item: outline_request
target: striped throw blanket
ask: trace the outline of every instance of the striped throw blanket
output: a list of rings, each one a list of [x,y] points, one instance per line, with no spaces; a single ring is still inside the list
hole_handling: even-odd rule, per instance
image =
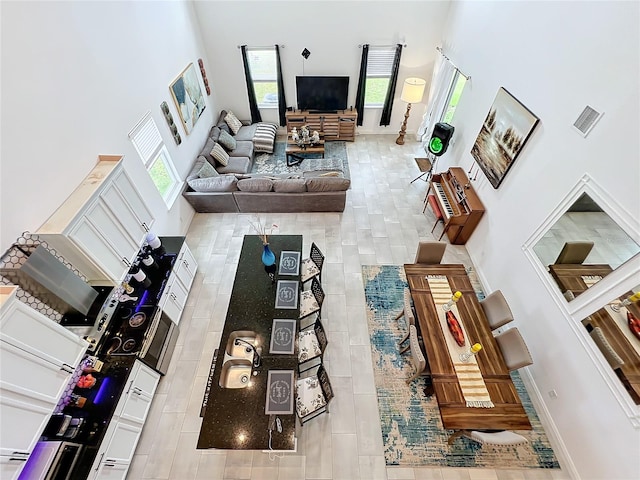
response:
[[[266,123],[258,123],[255,134],[253,138],[254,151],[258,153],[273,153],[277,129],[277,125]]]

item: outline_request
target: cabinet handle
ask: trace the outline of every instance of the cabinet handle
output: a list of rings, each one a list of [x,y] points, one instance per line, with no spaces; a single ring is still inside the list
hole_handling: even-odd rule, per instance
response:
[[[183,260],[183,264],[184,264],[186,268],[189,268],[189,265],[187,261],[185,260]]]
[[[115,464],[113,463],[106,463],[105,462],[104,467],[115,467]]]
[[[145,221],[144,223],[143,221],[142,225],[145,230],[145,231],[149,232],[150,230]]]
[[[68,373],[74,373],[75,369],[71,366],[65,363],[64,362],[60,368],[60,370],[64,371]]]
[[[127,258],[123,257],[122,260],[126,265],[130,267],[131,265],[131,263]]]
[[[125,395],[129,394],[129,393],[134,382],[134,380],[131,380],[129,384],[129,386],[125,394]]]
[[[99,459],[98,464],[95,470],[96,470],[97,472],[100,467],[101,462],[102,464],[102,460],[105,454],[105,452],[103,452],[100,457],[100,461]]]
[[[9,461],[13,461],[26,462],[28,458],[26,457],[11,457],[10,456]]]
[[[134,387],[133,393],[139,396],[142,394],[142,390],[138,387]]]

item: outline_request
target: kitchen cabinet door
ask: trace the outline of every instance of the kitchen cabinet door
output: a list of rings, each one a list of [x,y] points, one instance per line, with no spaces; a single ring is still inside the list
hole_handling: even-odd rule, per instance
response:
[[[132,459],[142,430],[142,426],[133,424],[122,420],[118,420],[115,425],[112,436],[105,451],[104,460],[100,463],[112,463],[129,464]]]
[[[24,457],[26,460],[35,446],[53,411],[55,404],[49,405],[0,387],[0,456],[8,456],[15,459]],[[20,463],[17,459],[12,463]]]
[[[0,314],[0,339],[20,349],[44,360],[69,374],[73,373],[85,353],[88,343],[76,335],[34,309],[14,298],[2,310]],[[15,366],[10,362],[7,368]]]
[[[17,455],[19,456],[0,456],[0,478],[3,480],[14,480],[18,478],[26,462],[28,457]]]
[[[163,294],[159,305],[162,309],[176,325],[179,324],[184,307],[189,293],[177,276],[175,272],[170,275],[170,276]]]
[[[107,462],[102,462],[99,466],[97,474],[93,479],[100,480],[125,480],[129,469],[130,464],[123,464]]]
[[[191,287],[196,274],[198,265],[187,244],[185,243],[182,247],[177,261],[174,267],[174,270],[178,278],[182,283],[188,292]]]
[[[116,414],[121,419],[137,423],[141,425],[145,422],[160,378],[160,374],[138,361],[136,361],[130,374],[126,389],[116,409]]]

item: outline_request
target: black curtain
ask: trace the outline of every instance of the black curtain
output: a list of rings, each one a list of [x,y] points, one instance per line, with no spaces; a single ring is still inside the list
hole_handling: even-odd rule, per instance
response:
[[[262,120],[261,116],[256,99],[252,78],[248,61],[246,50],[246,45],[242,45],[241,49],[243,61],[247,91],[251,115],[251,122],[254,123],[261,122]]]
[[[357,121],[357,125],[362,127],[365,100],[366,86],[366,80],[368,56],[369,44],[364,44],[362,47],[362,54],[356,100],[355,105],[358,114]]]
[[[277,67],[277,78],[278,100],[278,106],[280,126],[286,126],[286,107],[287,109],[285,94],[283,79],[280,56],[279,51],[279,47],[276,43],[275,47]]]
[[[396,49],[393,66],[389,83],[389,85],[379,125],[382,126],[388,126],[390,122],[393,101],[395,94],[396,86],[401,55],[403,46],[401,44],[397,44]]]

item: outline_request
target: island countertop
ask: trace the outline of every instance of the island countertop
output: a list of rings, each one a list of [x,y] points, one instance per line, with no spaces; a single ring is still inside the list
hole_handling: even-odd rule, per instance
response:
[[[277,280],[299,280],[299,276],[281,276],[276,273],[275,283],[270,279],[261,260],[263,245],[258,235],[247,235],[244,239],[222,336],[209,391],[197,448],[240,449],[262,450],[271,448],[275,450],[293,450],[295,446],[295,397],[293,414],[278,414],[282,425],[282,433],[273,428],[270,439],[269,424],[270,416],[265,413],[268,372],[276,370],[293,370],[297,379],[297,354],[270,354],[269,349],[273,319],[298,319],[299,309],[275,309]],[[231,333],[240,330],[255,331],[257,344],[262,348],[262,364],[252,370],[258,374],[251,377],[250,385],[244,388],[235,389],[219,387],[220,374],[224,358],[224,351]],[[279,265],[281,251],[302,251],[302,236],[274,235],[269,237],[270,248],[276,255],[276,266]]]

